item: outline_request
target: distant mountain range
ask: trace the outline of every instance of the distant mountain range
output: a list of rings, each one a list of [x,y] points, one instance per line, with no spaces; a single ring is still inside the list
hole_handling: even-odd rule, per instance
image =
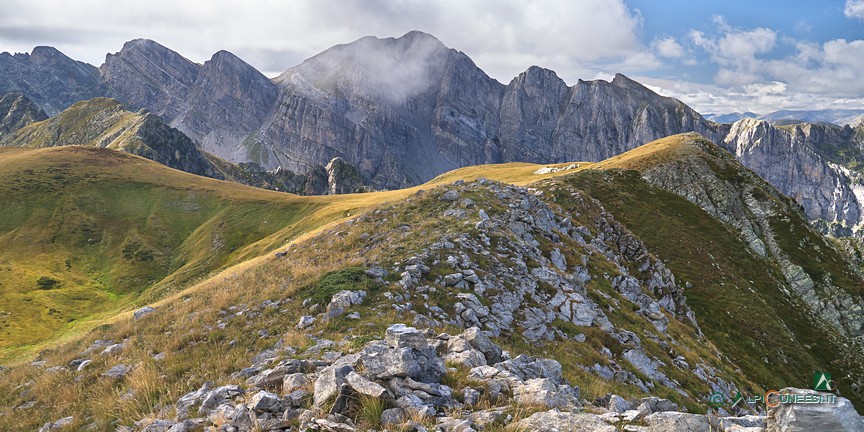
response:
[[[330,190],[357,190],[357,186],[337,187],[323,182],[325,167],[338,157],[357,183],[387,189],[416,185],[457,167],[516,161],[543,163],[603,160],[664,136],[695,131],[737,155],[743,164],[770,180],[783,192],[798,199],[811,219],[820,220],[836,234],[851,232],[864,221],[864,195],[857,172],[861,166],[863,126],[855,128],[807,124],[796,127],[748,121],[738,126],[710,121],[680,101],[660,96],[620,73],[611,81],[579,81],[570,88],[551,70],[533,66],[505,85],[489,77],[465,54],[447,47],[430,35],[415,31],[398,38],[367,37],[326,50],[271,80],[229,52],[220,51],[200,65],[153,41],[140,39],[127,42],[117,54],[109,54],[99,69],[71,59],[51,47],[38,47],[30,54],[0,55],[0,93],[21,92],[53,116],[76,102],[99,96],[113,97],[129,111],[146,110],[186,135],[205,152],[236,167],[262,167],[250,175],[229,175],[223,166],[222,178],[246,179],[251,185],[266,172],[292,173],[290,182],[259,182],[281,190],[318,193]],[[716,116],[717,121],[732,120],[727,116]]]
[[[780,110],[765,115],[761,115],[750,112],[741,113],[737,112],[724,114],[703,114],[704,118],[719,123],[732,123],[745,118],[755,118],[768,121],[777,124],[787,124],[807,122],[816,123],[828,123],[842,126],[847,125],[854,126],[864,120],[864,109],[825,109],[823,110]]]

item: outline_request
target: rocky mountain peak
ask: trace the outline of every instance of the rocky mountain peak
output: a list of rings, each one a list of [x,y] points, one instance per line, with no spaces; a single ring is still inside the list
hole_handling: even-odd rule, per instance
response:
[[[642,84],[620,73],[616,73],[613,79],[610,84],[621,89],[629,92],[640,93],[648,93],[660,97],[657,94]]]
[[[451,50],[431,35],[420,32],[411,32],[399,38],[364,37],[348,44],[335,46],[305,61],[300,65],[285,72],[275,82],[297,84],[295,77],[305,84],[329,94],[344,94],[388,102],[394,105],[399,105],[423,92],[428,90],[439,81]]]
[[[510,85],[521,85],[546,87],[551,86],[566,87],[566,83],[552,70],[536,66],[531,66],[525,71],[521,73],[511,81]]]
[[[170,118],[174,117],[197,79],[200,66],[192,62],[173,51],[151,40],[143,39],[136,39],[126,43],[119,52],[107,55],[105,62],[100,68],[101,77],[109,87],[109,94],[135,108],[143,108],[154,113]]]
[[[0,94],[15,92],[24,94],[48,114],[56,114],[75,102],[84,99],[88,99],[102,94],[102,86],[99,80],[98,70],[94,67],[71,59],[52,47],[40,46],[33,49],[31,54],[0,55]]]
[[[65,55],[54,47],[46,46],[38,46],[34,47],[30,54],[31,61],[38,62],[52,61],[58,59],[73,61]]]

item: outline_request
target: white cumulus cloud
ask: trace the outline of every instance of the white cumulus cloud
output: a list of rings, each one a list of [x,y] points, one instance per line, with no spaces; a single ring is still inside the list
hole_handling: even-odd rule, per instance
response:
[[[652,46],[659,56],[667,58],[680,58],[685,55],[685,51],[681,44],[678,43],[674,37],[665,37],[667,38],[658,39],[653,42]]]
[[[860,19],[864,20],[864,0],[846,0],[844,11],[845,16],[851,18]]]

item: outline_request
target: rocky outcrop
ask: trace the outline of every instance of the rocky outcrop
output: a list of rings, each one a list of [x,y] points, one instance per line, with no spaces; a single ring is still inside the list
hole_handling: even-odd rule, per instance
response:
[[[11,93],[3,95],[0,99],[0,140],[4,139],[8,135],[20,129],[33,123],[47,119],[47,115],[35,104],[22,94],[18,93]]]
[[[580,430],[603,431],[629,430],[646,432],[661,431],[766,431],[795,431],[828,426],[844,431],[859,431],[863,421],[847,399],[813,391],[789,388],[780,392],[785,399],[798,394],[818,398],[832,397],[831,403],[797,404],[787,400],[763,415],[732,417],[688,413],[668,400],[655,397],[626,400],[612,393],[592,402],[579,398],[579,389],[561,378],[561,365],[554,360],[533,358],[522,355],[512,358],[505,352],[497,363],[483,360],[469,372],[467,382],[454,382],[464,388],[464,398],[441,380],[456,370],[444,368],[444,359],[454,354],[454,340],[477,340],[480,330],[472,327],[460,335],[436,334],[396,323],[387,329],[383,340],[370,342],[352,355],[330,351],[331,360],[312,360],[284,359],[272,368],[257,372],[247,380],[248,386],[227,385],[216,387],[210,382],[176,400],[173,419],[146,418],[136,423],[141,431],[157,426],[165,428],[220,426],[218,430],[307,430],[350,431],[359,430],[357,414],[365,404],[379,403],[388,408],[380,410],[380,419],[363,419],[365,426],[399,426],[425,430],[424,424],[436,424],[435,430],[448,431],[482,430],[494,424],[516,431],[526,430],[547,431]],[[536,411],[519,419],[511,415],[518,406]],[[487,339],[477,345],[502,354],[499,347]],[[481,409],[475,405],[481,396],[492,408]],[[316,345],[338,346],[334,342],[319,340]]]
[[[332,194],[343,194],[348,193],[361,192],[365,190],[361,177],[356,168],[342,159],[337,157],[331,160],[325,167],[327,174],[328,189],[327,193]]]
[[[856,411],[849,400],[829,393],[824,393],[806,389],[784,388],[776,396],[777,405],[769,409],[767,420],[767,432],[801,432],[815,430],[827,430],[849,432],[864,430],[864,419]]]

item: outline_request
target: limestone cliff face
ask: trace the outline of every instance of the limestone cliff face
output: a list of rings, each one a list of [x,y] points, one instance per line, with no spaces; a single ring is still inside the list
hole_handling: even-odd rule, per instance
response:
[[[39,46],[34,48],[30,54],[10,54],[6,52],[0,53],[0,94],[15,92],[22,93],[37,104],[49,115],[54,115],[78,101],[104,95],[104,88],[99,78],[98,70],[93,66],[71,59],[52,47]]]
[[[859,338],[864,328],[864,300],[859,289],[862,278],[860,271],[840,257],[832,242],[805,223],[794,203],[757,175],[745,169],[726,152],[694,133],[666,139],[680,139],[684,146],[700,149],[688,155],[676,157],[642,170],[642,177],[650,183],[684,197],[734,229],[754,254],[754,259],[766,262],[765,272],[782,291],[795,297],[814,314],[850,341]],[[844,356],[859,359],[864,355],[864,351],[858,343],[848,343],[849,351]],[[812,263],[828,262],[836,259],[839,265],[816,271]],[[817,158],[807,162],[816,163]]]
[[[0,97],[0,141],[6,136],[30,124],[44,120],[48,117],[38,106],[21,93],[9,93]]]
[[[134,109],[143,109],[171,120],[178,115],[184,102],[190,93],[197,78],[200,67],[182,56],[150,40],[137,39],[125,43],[122,50],[115,54],[107,54],[105,63],[100,67],[101,78],[106,84],[110,95]]]
[[[220,51],[202,65],[195,64],[173,51],[153,41],[140,39],[126,43],[120,52],[108,55],[100,70],[101,76],[109,88],[109,94],[134,109],[143,109],[161,116],[173,126],[185,133],[210,153],[241,163],[250,159],[237,147],[265,122],[276,100],[277,88],[272,82],[249,65],[227,51]]]
[[[859,179],[850,171],[828,161],[830,147],[846,146],[852,134],[851,128],[834,128],[809,124],[799,125],[786,129],[780,129],[760,120],[745,119],[736,122],[722,142],[723,146],[745,165],[782,192],[797,200],[811,220],[821,220],[827,223],[826,227],[836,234],[847,235],[864,221],[864,187]]]
[[[570,88],[551,71],[534,66],[505,86],[490,78],[464,54],[447,48],[431,36],[413,31],[398,39],[364,38],[350,44],[334,47],[277,77],[282,94],[271,123],[263,130],[261,142],[273,150],[258,161],[264,166],[284,165],[294,170],[338,156],[357,166],[365,178],[382,187],[401,187],[428,180],[446,170],[473,164],[524,161],[547,163],[574,160],[601,160],[663,136],[693,130],[714,138],[722,137],[721,127],[707,121],[680,101],[662,97],[620,74],[611,82],[581,82]]]
[[[201,66],[197,79],[177,116],[170,119],[171,124],[199,142],[202,147],[209,152],[221,157],[233,160],[247,160],[246,156],[237,145],[255,132],[267,121],[275,103],[278,93],[277,87],[266,77],[234,55],[226,51],[219,51]]]

